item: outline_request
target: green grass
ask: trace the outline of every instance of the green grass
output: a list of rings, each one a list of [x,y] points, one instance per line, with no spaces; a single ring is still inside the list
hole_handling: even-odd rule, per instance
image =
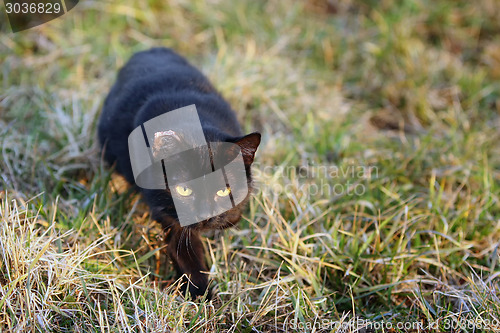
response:
[[[347,322],[353,317],[394,324],[391,332],[403,331],[396,323],[433,324],[427,331],[450,331],[450,323],[467,332],[500,330],[500,143],[500,4],[493,0],[465,1],[322,1],[137,0],[105,2],[85,0],[62,18],[25,32],[0,34],[0,331],[108,332],[221,331],[238,332],[335,331],[333,322]],[[215,295],[214,301],[202,303],[185,300],[177,291],[173,269],[166,259],[159,226],[149,218],[147,207],[101,162],[95,129],[102,102],[119,69],[134,52],[154,46],[171,46],[203,70],[229,100],[247,132],[260,130],[264,138],[254,166],[257,190],[238,228],[209,235],[205,242]]]

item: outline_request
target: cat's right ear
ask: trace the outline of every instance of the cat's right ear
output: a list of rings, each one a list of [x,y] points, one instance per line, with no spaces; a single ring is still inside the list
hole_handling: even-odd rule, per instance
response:
[[[255,154],[258,147],[261,141],[261,133],[255,132],[235,140],[234,143],[240,147],[245,165],[249,165],[253,163]]]

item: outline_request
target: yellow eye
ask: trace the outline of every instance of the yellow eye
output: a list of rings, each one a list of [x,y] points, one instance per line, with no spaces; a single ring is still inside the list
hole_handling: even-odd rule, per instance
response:
[[[188,196],[192,194],[192,189],[186,186],[177,185],[176,187],[176,191],[182,196]]]
[[[216,194],[220,197],[224,197],[228,196],[231,191],[232,190],[228,187],[225,188],[225,189],[217,191]]]

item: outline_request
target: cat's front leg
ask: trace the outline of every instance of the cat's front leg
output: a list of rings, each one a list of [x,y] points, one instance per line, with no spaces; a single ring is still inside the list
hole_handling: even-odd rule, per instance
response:
[[[183,291],[189,290],[191,297],[195,298],[199,296],[203,296],[206,292],[208,287],[208,280],[207,269],[204,260],[204,251],[202,242],[200,236],[196,231],[189,228],[183,228],[179,226],[173,226],[166,231],[167,252],[174,264],[179,278],[184,275]],[[210,290],[207,294],[207,299],[211,298]]]

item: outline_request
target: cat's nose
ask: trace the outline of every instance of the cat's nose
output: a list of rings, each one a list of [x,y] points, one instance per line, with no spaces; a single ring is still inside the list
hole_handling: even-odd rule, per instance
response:
[[[200,221],[214,216],[215,215],[215,207],[213,203],[211,202],[203,201],[199,201],[196,205],[195,207],[197,216]]]

